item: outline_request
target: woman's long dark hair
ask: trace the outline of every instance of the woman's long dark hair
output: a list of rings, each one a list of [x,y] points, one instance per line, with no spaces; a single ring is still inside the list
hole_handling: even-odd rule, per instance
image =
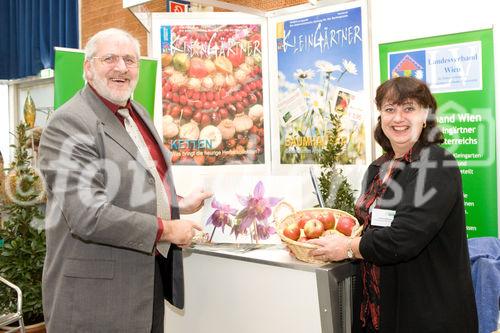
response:
[[[426,121],[426,126],[423,130],[418,140],[422,145],[426,146],[435,143],[440,144],[444,142],[443,132],[438,127],[436,118],[437,104],[435,99],[428,87],[423,81],[410,77],[398,77],[386,81],[377,88],[375,100],[377,108],[380,112],[383,101],[388,101],[394,104],[400,105],[410,99],[416,101],[420,106],[429,110]],[[394,152],[389,140],[382,130],[381,126],[380,115],[374,133],[374,138],[386,152]]]

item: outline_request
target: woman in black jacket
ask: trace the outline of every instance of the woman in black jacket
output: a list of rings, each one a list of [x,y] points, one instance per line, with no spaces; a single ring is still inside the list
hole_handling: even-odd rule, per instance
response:
[[[425,82],[413,78],[401,77],[387,81],[377,88],[376,103],[380,114],[375,132],[375,139],[386,152],[370,165],[364,177],[362,193],[356,204],[355,214],[365,229],[363,236],[351,238],[339,235],[309,241],[321,246],[312,253],[323,260],[361,259],[357,282],[353,332],[419,333],[452,332],[476,333],[478,329],[476,307],[471,276],[466,234],[464,204],[460,171],[453,156],[438,145],[443,142],[443,135],[436,123],[436,102]]]

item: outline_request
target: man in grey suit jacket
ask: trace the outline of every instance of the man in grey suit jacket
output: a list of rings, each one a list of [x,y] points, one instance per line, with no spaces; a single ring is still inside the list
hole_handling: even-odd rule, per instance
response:
[[[54,113],[42,136],[40,146],[40,166],[46,182],[48,197],[46,216],[47,251],[43,276],[43,300],[45,320],[49,333],[65,332],[163,332],[164,298],[180,309],[184,306],[183,271],[181,247],[190,245],[196,229],[201,230],[199,225],[191,221],[179,219],[179,214],[195,213],[211,194],[199,190],[184,198],[178,198],[173,183],[170,156],[143,107],[130,99],[138,79],[139,42],[129,34],[119,29],[109,29],[100,32],[90,39],[85,50],[84,74],[88,84]],[[146,145],[139,149],[125,125],[127,120],[117,111],[126,108]],[[168,254],[160,255],[156,249],[161,244],[169,246]],[[168,207],[167,218],[162,218],[158,212],[162,205]],[[168,203],[160,202],[158,188],[165,192]]]

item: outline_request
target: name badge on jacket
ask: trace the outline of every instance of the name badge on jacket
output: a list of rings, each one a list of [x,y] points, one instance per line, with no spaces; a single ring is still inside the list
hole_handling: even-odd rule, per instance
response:
[[[396,211],[395,210],[391,210],[374,208],[372,211],[371,224],[372,226],[387,227],[391,226],[393,220],[396,213]]]

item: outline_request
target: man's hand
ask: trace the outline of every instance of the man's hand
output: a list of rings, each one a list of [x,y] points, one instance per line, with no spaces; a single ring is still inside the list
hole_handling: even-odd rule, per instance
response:
[[[201,188],[197,188],[184,198],[180,198],[179,203],[179,209],[181,214],[191,214],[196,212],[203,207],[204,200],[212,196],[212,192],[206,192]]]
[[[178,219],[169,221],[162,220],[163,224],[163,232],[160,238],[160,241],[164,241],[172,243],[182,247],[186,247],[190,245],[195,234],[195,229],[201,231],[204,229],[201,226],[194,222],[187,220]]]

